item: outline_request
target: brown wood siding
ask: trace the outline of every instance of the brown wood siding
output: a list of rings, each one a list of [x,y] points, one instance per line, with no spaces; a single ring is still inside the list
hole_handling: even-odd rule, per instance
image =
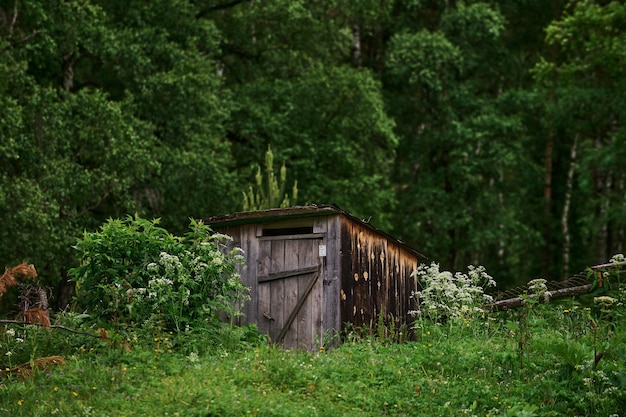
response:
[[[417,289],[416,279],[410,275],[417,267],[417,258],[400,246],[378,235],[362,225],[352,222],[343,221],[341,226],[343,259],[341,296],[342,300],[342,321],[351,323],[357,326],[375,326],[379,314],[383,313],[386,323],[393,318],[396,325],[410,321],[409,311],[413,303],[411,296]]]
[[[354,296],[354,286],[353,267],[354,269],[353,260],[354,260],[352,242],[351,236],[352,228],[350,224],[342,221],[340,222],[341,248],[341,276],[340,274],[341,286],[340,292],[341,300],[341,321],[343,327],[343,323],[354,323],[354,314],[353,306],[355,305]]]

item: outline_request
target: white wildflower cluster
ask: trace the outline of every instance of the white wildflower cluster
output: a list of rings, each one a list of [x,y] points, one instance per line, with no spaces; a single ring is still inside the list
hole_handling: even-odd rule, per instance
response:
[[[202,258],[198,256],[194,253],[192,253],[192,258],[190,264],[193,273],[198,274],[202,274],[209,266]]]
[[[190,363],[195,363],[199,361],[199,355],[195,352],[191,352],[187,357]]]
[[[541,278],[537,278],[539,279],[534,279],[528,282],[528,288],[530,293],[533,294],[540,295],[544,293],[547,289],[546,280]]]
[[[420,311],[414,313],[436,318],[457,318],[469,316],[482,311],[482,305],[491,301],[491,297],[484,293],[485,289],[497,285],[492,277],[487,274],[484,267],[480,266],[476,267],[469,265],[467,274],[459,272],[453,274],[449,271],[440,271],[439,264],[433,262],[429,265],[420,265],[413,275],[417,277],[422,289],[413,295],[419,300]]]
[[[225,234],[217,233],[213,233],[210,237],[211,240],[219,242],[232,242],[233,240],[234,239],[230,236]]]
[[[224,264],[224,260],[220,253],[213,253],[214,256],[213,256],[211,261],[212,265],[216,266],[220,266]]]
[[[245,251],[239,247],[236,247],[231,250],[229,254],[235,262],[245,262]]]
[[[597,297],[594,297],[594,306],[599,312],[604,313],[610,313],[618,301],[618,300],[612,297],[608,296],[601,296]]]
[[[542,278],[538,278],[532,280],[528,282],[528,294],[532,297],[537,297],[541,301],[545,302],[549,302],[552,294],[549,290],[548,292],[547,284],[547,280]]]
[[[148,282],[148,288],[168,287],[173,285],[173,281],[171,279],[162,277],[161,278],[157,278],[153,279]]]
[[[615,264],[624,262],[626,258],[625,258],[624,254],[619,253],[621,254],[616,254],[611,257],[610,262],[611,263]]]
[[[178,256],[174,255],[171,255],[166,252],[161,252],[159,259],[159,264],[164,267],[167,275],[175,275],[184,268]]]
[[[594,304],[599,305],[605,307],[610,307],[617,301],[615,298],[608,296],[600,296],[598,297],[594,297]]]

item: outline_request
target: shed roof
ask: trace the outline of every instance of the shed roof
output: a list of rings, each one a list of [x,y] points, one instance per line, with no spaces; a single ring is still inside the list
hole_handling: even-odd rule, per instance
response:
[[[287,219],[293,219],[323,216],[336,214],[344,216],[354,222],[359,224],[375,233],[380,235],[404,248],[418,257],[418,258],[427,259],[427,257],[405,243],[378,229],[369,223],[332,204],[324,205],[314,205],[296,206],[285,208],[275,208],[263,210],[247,212],[240,212],[224,215],[205,218],[203,222],[208,225],[216,227],[225,227],[281,221]]]

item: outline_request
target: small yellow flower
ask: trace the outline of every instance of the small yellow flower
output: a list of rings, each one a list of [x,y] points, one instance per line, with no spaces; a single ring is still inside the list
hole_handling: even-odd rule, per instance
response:
[[[18,406],[22,406],[23,404],[23,399],[22,401],[21,399],[17,401]]]
[[[56,386],[53,388],[54,392],[58,392],[59,389],[58,386]]]
[[[125,368],[124,366],[122,369],[123,372],[126,372],[127,370],[126,366]]]
[[[75,398],[76,397],[79,395],[77,392],[73,391],[72,394]]]
[[[92,390],[96,391],[94,390],[97,390],[97,387],[93,386],[92,389]]]

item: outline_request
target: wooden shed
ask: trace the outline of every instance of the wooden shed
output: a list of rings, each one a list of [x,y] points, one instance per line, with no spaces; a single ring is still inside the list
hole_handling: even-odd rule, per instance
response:
[[[242,309],[245,316],[241,324],[255,323],[261,331],[269,335],[272,341],[287,348],[317,349],[349,323],[355,326],[368,326],[376,324],[380,314],[384,314],[385,323],[394,320],[396,325],[411,321],[408,312],[415,309],[415,301],[410,297],[417,288],[417,280],[410,275],[424,258],[420,253],[369,224],[334,205],[309,205],[252,212],[244,212],[209,218],[204,220],[214,231],[232,236],[235,244],[245,251],[246,264],[241,271],[242,280],[250,289],[251,299]]]

